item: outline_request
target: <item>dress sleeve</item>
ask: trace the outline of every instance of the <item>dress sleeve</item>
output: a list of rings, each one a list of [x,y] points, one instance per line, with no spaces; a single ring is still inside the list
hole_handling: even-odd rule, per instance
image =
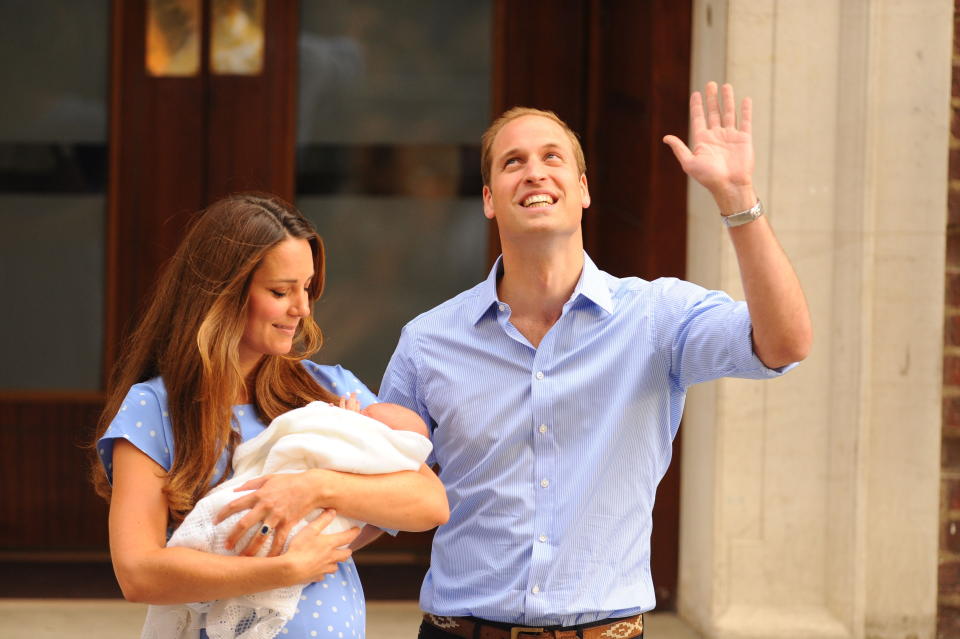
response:
[[[168,471],[172,464],[172,433],[165,402],[160,399],[152,387],[146,384],[137,384],[132,386],[115,417],[97,444],[98,455],[106,471],[108,480],[112,483],[112,455],[115,441],[120,438],[126,439]]]
[[[793,368],[794,364],[775,369],[767,368],[753,351],[751,318],[745,302],[733,300],[723,292],[708,290],[688,282],[666,278],[656,282],[661,285],[661,298],[657,306],[657,320],[655,324],[661,346],[669,352],[671,376],[675,384],[684,389],[694,384],[722,377],[761,379],[776,377]]]
[[[304,360],[303,365],[316,381],[333,394],[342,397],[353,392],[357,392],[357,398],[363,408],[379,401],[376,395],[365,386],[353,373],[339,365],[332,366],[318,364],[309,360]]]

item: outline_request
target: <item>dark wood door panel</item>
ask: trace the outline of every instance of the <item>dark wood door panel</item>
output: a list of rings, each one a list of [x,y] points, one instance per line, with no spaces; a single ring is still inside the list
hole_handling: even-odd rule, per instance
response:
[[[105,550],[107,543],[106,505],[95,493],[87,480],[88,458],[83,446],[93,435],[94,427],[102,409],[102,397],[97,394],[53,397],[35,394],[30,396],[0,398],[0,495],[0,549],[24,551],[41,550]]]

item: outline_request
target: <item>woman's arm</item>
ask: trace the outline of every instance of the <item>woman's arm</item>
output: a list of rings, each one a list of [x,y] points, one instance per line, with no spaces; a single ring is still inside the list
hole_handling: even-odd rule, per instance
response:
[[[386,474],[365,475],[318,469],[298,473],[270,475],[254,479],[235,490],[255,490],[232,502],[217,515],[217,523],[237,512],[249,510],[237,523],[225,544],[231,548],[250,528],[265,521],[276,530],[271,555],[277,555],[293,525],[312,511],[319,508],[331,508],[344,515],[378,527],[411,531],[424,531],[446,523],[449,517],[449,508],[445,490],[437,475],[424,464],[418,471],[404,471]],[[246,555],[256,554],[265,539],[255,534],[250,543],[241,552]]]
[[[321,532],[335,515],[328,511],[300,532],[285,554],[275,557],[245,557],[223,556],[185,548],[165,547],[165,532],[167,524],[167,503],[163,493],[164,471],[158,464],[126,440],[117,439],[113,452],[113,488],[109,519],[110,545],[115,572],[125,598],[130,601],[158,604],[182,603],[227,598],[317,580],[337,569],[336,563],[350,558],[351,550],[339,548],[348,544],[360,533],[358,529],[324,536]]]

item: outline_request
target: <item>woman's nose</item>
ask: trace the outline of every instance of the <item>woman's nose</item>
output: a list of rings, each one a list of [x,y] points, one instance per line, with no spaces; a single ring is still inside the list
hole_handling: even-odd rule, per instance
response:
[[[302,291],[296,295],[289,310],[290,314],[299,317],[306,317],[310,312],[309,298],[306,291]]]

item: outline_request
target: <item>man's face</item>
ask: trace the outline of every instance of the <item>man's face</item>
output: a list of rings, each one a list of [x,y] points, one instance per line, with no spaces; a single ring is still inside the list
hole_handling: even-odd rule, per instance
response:
[[[490,184],[483,189],[484,213],[490,219],[496,218],[501,235],[504,239],[535,234],[568,234],[579,232],[583,209],[589,207],[590,199],[585,175],[579,174],[572,144],[562,127],[551,119],[536,115],[527,115],[516,118],[503,127],[497,135],[492,146]]]

